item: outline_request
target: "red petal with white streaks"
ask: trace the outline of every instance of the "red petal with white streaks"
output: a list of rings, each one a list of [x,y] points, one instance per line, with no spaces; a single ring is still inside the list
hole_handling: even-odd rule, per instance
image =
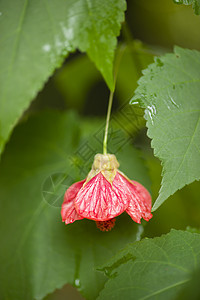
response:
[[[139,183],[135,181],[131,181],[131,182],[125,178],[122,174],[118,173],[117,174],[113,182],[117,181],[119,187],[119,183],[121,180],[121,185],[124,189],[124,193],[126,193],[126,197],[129,199],[128,203],[129,203],[128,207],[126,211],[136,223],[141,223],[141,218],[143,218],[147,221],[152,218],[151,209],[151,197],[149,193],[144,186]]]
[[[95,176],[83,187],[79,191],[75,200],[75,204],[76,210],[78,214],[85,218],[91,219],[97,221],[105,221],[115,217],[123,212],[128,206],[127,197],[122,197],[123,193],[119,190],[117,186],[112,186],[110,182],[108,182],[101,172]]]
[[[77,212],[74,205],[74,201],[79,191],[83,185],[85,181],[86,180],[82,180],[82,181],[75,183],[66,190],[64,197],[64,202],[63,202],[61,211],[62,221],[66,223],[66,224],[73,223],[74,221],[83,219]]]
[[[140,197],[142,198],[144,203],[145,203],[148,210],[151,211],[152,201],[150,193],[148,191],[143,185],[136,181],[131,180],[131,181],[135,187]]]

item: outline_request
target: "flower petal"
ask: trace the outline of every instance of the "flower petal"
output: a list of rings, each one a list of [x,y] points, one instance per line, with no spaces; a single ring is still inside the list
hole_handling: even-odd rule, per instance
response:
[[[143,218],[147,221],[152,218],[151,209],[151,197],[149,193],[145,187],[139,183],[135,181],[131,181],[127,180],[125,176],[124,177],[122,173],[117,172],[117,174],[115,178],[113,183],[117,180],[122,182],[121,185],[124,186],[124,191],[129,200],[129,204],[127,209],[126,210],[126,211],[131,217],[135,222],[140,223],[141,218]]]
[[[142,199],[143,197],[143,202],[144,202],[148,210],[151,211],[152,201],[151,196],[147,189],[141,184],[139,182],[131,180],[136,189],[136,190],[139,194]]]
[[[82,180],[82,181],[75,183],[69,187],[65,193],[64,198],[64,202],[63,202],[61,211],[62,221],[66,223],[66,224],[73,223],[74,221],[83,219],[77,212],[74,205],[74,201],[79,191],[83,185],[85,181],[86,180]]]
[[[109,183],[100,171],[96,176],[95,176],[83,187],[79,191],[75,200],[75,204],[76,210],[78,214],[85,218],[91,219],[97,221],[105,221],[115,217],[120,214],[128,207],[128,203],[126,198],[121,198],[121,192],[115,187],[114,189],[110,182]]]

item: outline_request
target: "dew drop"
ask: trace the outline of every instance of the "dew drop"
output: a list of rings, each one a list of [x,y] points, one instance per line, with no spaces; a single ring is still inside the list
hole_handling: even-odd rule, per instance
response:
[[[75,257],[75,263],[76,261],[75,269],[74,282],[74,286],[78,288],[80,288],[80,285],[81,287],[79,276],[80,278],[80,271],[81,257],[80,253],[78,254],[76,254]]]
[[[152,105],[152,106],[154,117],[157,113],[155,105]]]
[[[152,125],[154,124],[152,112],[148,109],[146,111],[148,114],[150,118]]]
[[[172,0],[175,2],[173,3],[179,4],[183,4],[183,1],[181,0]]]
[[[151,105],[147,106],[146,113],[148,113],[149,116],[151,121],[152,125],[154,124],[154,118],[157,113],[155,105],[151,104],[153,105],[149,106]]]
[[[79,288],[81,286],[80,281],[79,277],[78,279],[77,277],[74,282],[75,287]]]
[[[171,102],[175,107],[179,108],[179,106],[170,95],[169,97]]]
[[[44,52],[49,52],[51,49],[51,45],[49,44],[45,44],[45,46],[44,44],[42,48]]]

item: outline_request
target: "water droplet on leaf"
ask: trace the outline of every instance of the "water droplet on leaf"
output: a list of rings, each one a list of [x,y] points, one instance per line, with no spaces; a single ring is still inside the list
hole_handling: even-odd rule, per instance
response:
[[[179,106],[171,96],[169,96],[171,102],[175,107],[179,108]]]
[[[80,279],[76,278],[74,282],[75,287],[79,288],[81,286],[80,281]]]

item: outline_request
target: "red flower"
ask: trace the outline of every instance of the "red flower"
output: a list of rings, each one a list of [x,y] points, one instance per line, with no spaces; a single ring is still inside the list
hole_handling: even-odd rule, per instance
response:
[[[103,230],[109,230],[113,227],[115,222],[113,219],[125,211],[128,213],[135,222],[140,223],[141,218],[143,218],[147,221],[152,218],[151,209],[151,197],[148,191],[138,182],[129,180],[123,173],[118,170],[119,164],[115,156],[111,154],[96,154],[92,168],[92,169],[85,180],[75,183],[69,187],[65,194],[61,212],[63,222],[67,224],[72,223],[77,220],[85,218],[97,221],[97,227]]]

